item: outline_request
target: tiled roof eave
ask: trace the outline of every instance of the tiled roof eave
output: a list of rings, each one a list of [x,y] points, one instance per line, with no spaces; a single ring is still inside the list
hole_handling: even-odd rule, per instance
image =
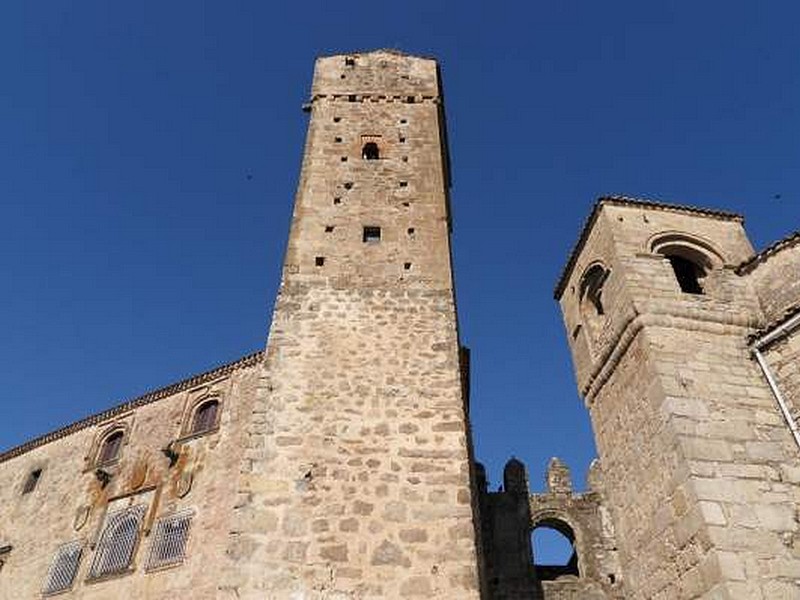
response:
[[[600,196],[594,204],[592,209],[582,228],[578,239],[570,254],[554,289],[554,299],[558,301],[563,293],[568,278],[595,222],[603,205],[627,206],[683,213],[717,219],[738,221],[743,222],[743,217],[736,213],[712,209],[706,209],[687,205],[673,204],[647,199],[637,198],[621,195]]]
[[[247,355],[237,360],[220,366],[142,395],[53,431],[37,437],[22,444],[0,453],[0,462],[6,461],[43,445],[64,437],[128,411],[151,403],[185,390],[229,374],[240,369],[255,365],[263,359],[265,351],[261,350]]]

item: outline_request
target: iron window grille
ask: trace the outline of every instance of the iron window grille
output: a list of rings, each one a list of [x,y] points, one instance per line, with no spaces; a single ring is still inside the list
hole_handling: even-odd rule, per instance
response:
[[[156,522],[151,539],[150,550],[146,567],[147,571],[180,564],[185,560],[185,550],[193,513],[189,510],[162,518]]]
[[[106,523],[97,546],[89,574],[89,579],[94,579],[125,572],[129,569],[137,546],[141,522],[146,511],[146,505],[138,505],[110,513],[106,520]]]
[[[79,541],[74,541],[63,545],[57,549],[54,559],[48,572],[47,577],[43,590],[43,595],[49,595],[69,590],[72,586],[78,569],[83,552],[83,544]]]

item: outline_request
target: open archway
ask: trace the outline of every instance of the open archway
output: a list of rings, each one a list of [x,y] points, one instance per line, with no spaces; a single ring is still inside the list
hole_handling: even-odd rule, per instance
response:
[[[566,575],[579,576],[579,562],[574,531],[565,521],[555,518],[549,518],[537,522],[531,532],[531,542],[533,553],[534,566],[538,581],[554,580]]]

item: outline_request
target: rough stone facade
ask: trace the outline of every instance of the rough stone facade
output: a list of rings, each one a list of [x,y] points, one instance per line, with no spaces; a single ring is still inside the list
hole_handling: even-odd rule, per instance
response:
[[[738,215],[615,197],[599,200],[556,290],[569,337],[579,388],[589,407],[603,469],[603,491],[617,536],[622,581],[627,598],[689,599],[696,598],[776,599],[800,597],[800,547],[797,543],[800,457],[792,431],[795,417],[785,420],[765,372],[793,400],[797,393],[797,342],[793,329],[780,330],[780,339],[762,347],[765,371],[754,358],[753,336],[762,337],[781,325],[800,302],[796,280],[796,241],[793,237],[754,257]]]
[[[78,598],[148,598],[339,600],[422,598],[478,600],[800,599],[798,414],[800,410],[800,277],[800,236],[794,236],[754,255],[737,215],[612,197],[598,202],[557,286],[580,390],[591,414],[600,456],[590,469],[588,490],[574,492],[568,468],[555,458],[548,467],[544,493],[530,493],[526,467],[514,458],[505,466],[503,488],[489,492],[482,466],[473,459],[469,412],[469,352],[460,346],[450,258],[449,163],[440,77],[436,61],[385,51],[320,58],[316,63],[306,145],[279,294],[265,350],[113,408],[0,454],[0,600],[59,595]],[[540,527],[556,529],[571,542],[575,553],[565,565],[539,565],[532,549],[531,532]]]

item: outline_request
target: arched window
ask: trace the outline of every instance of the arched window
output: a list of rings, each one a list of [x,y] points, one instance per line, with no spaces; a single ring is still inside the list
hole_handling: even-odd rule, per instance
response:
[[[126,571],[131,564],[138,541],[140,525],[145,511],[145,505],[140,505],[120,510],[109,515],[106,520],[106,524],[96,548],[94,559],[89,574],[89,578],[97,578]]]
[[[605,312],[602,295],[605,282],[610,272],[600,264],[595,264],[588,269],[581,280],[580,287],[580,296],[582,309],[585,306],[590,308],[594,316],[603,316]]]
[[[378,160],[380,157],[380,152],[378,144],[374,142],[368,142],[363,145],[362,151],[362,158],[365,160]]]
[[[575,535],[571,527],[565,521],[555,518],[539,521],[534,527],[531,533],[531,542],[533,551],[534,565],[538,580],[543,581],[554,580],[566,575],[579,576],[578,556],[576,546]]]
[[[219,400],[214,399],[203,402],[195,409],[189,434],[196,434],[206,432],[215,428],[217,424],[217,420],[219,407]]]
[[[710,271],[716,267],[721,267],[723,263],[721,256],[706,242],[680,233],[668,233],[660,236],[651,243],[651,248],[655,253],[663,256],[668,260],[679,288],[683,293],[701,295],[705,293],[705,280]]]
[[[97,455],[96,464],[101,465],[112,462],[117,459],[120,451],[124,435],[124,431],[118,430],[103,438]]]

